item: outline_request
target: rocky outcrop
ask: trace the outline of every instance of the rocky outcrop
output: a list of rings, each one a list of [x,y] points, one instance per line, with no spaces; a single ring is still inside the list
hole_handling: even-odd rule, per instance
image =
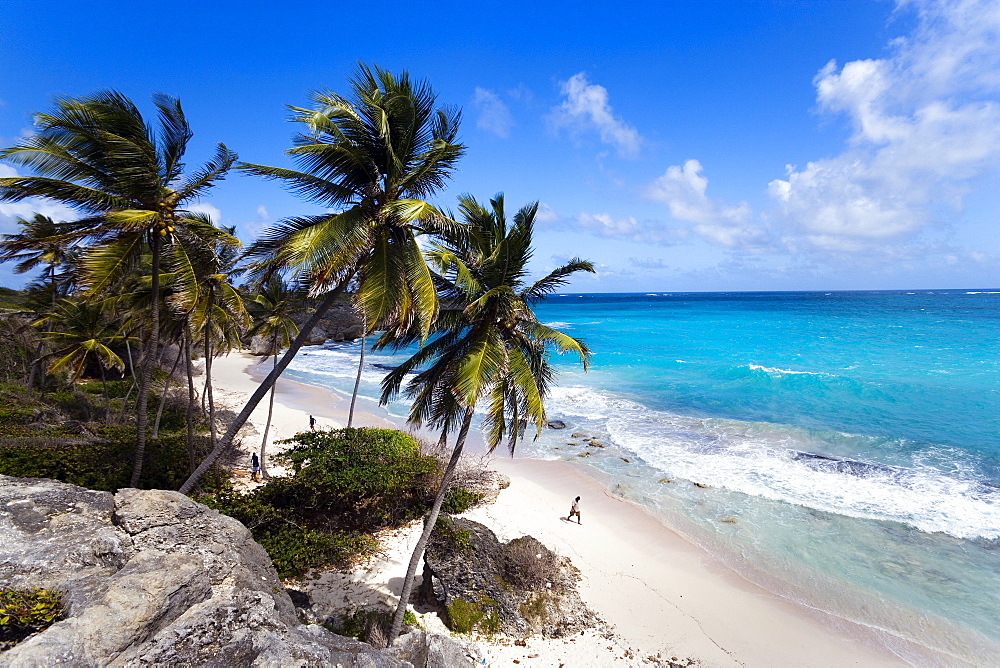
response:
[[[500,632],[515,636],[539,635],[557,637],[600,625],[601,621],[583,603],[576,590],[577,572],[568,559],[558,556],[532,537],[526,536],[501,544],[490,529],[474,521],[442,515],[433,533],[426,552],[422,594],[427,599],[435,600],[444,607],[446,622],[453,631],[466,632],[474,630],[490,634]]]
[[[124,489],[114,495],[43,479],[19,479],[0,476],[0,581],[12,588],[40,587],[60,591],[66,604],[66,618],[0,655],[0,666],[30,666],[60,663],[80,666],[195,665],[321,666],[330,665],[367,667],[429,665],[430,657],[443,655],[429,650],[449,641],[429,639],[418,633],[393,650],[380,652],[365,643],[333,634],[321,626],[300,624],[266,552],[254,542],[245,526],[176,492]],[[462,645],[449,651],[469,666],[476,660]],[[403,657],[424,657],[424,664]]]
[[[319,345],[329,340],[336,341],[352,340],[362,337],[364,330],[362,318],[350,302],[344,301],[333,304],[324,316],[314,327],[310,332],[304,345]],[[249,341],[248,347],[251,354],[258,355],[264,355],[269,354],[269,341],[262,337],[256,336]],[[312,311],[306,311],[292,317],[297,326],[301,327],[312,315]]]

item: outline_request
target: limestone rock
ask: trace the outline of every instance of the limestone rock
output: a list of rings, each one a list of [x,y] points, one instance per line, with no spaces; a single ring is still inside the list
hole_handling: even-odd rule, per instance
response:
[[[186,665],[260,666],[348,666],[383,667],[425,665],[434,656],[447,656],[442,665],[472,665],[472,660],[456,661],[465,652],[464,645],[449,646],[450,639],[423,638],[425,664],[413,664],[394,654],[333,633],[317,625],[301,625],[268,557],[243,525],[176,492],[123,489],[114,495],[43,479],[20,479],[0,476],[0,576],[5,586],[16,588],[42,587],[62,592],[66,607],[66,618],[0,654],[0,666],[29,666],[59,664],[90,666]],[[430,651],[442,643],[447,648]]]
[[[432,598],[445,607],[446,621],[453,630],[467,632],[474,629],[487,633],[500,631],[515,636],[538,634],[549,637],[559,637],[581,630],[598,626],[601,622],[583,603],[576,590],[577,572],[568,559],[558,556],[532,537],[526,536],[501,544],[489,528],[474,521],[442,515],[427,547],[422,593],[427,598]]]

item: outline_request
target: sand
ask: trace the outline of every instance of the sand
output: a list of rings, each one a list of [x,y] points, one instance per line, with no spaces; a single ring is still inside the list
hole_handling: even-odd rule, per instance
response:
[[[619,499],[574,464],[497,456],[488,460],[489,465],[511,477],[511,484],[494,504],[469,511],[466,516],[490,527],[502,541],[530,534],[561,555],[568,556],[581,572],[580,592],[584,601],[606,622],[606,627],[562,639],[527,638],[522,647],[509,639],[479,639],[489,666],[628,666],[696,660],[703,666],[878,666],[909,665],[886,647],[895,647],[909,657],[916,650],[900,646],[877,630],[853,624],[780,598],[749,582],[637,506]],[[325,573],[309,582],[309,594],[317,605],[338,609],[380,604],[395,606],[409,555],[420,529],[419,522],[384,536],[381,556],[348,573]],[[318,429],[345,425],[349,401],[326,391],[283,379],[278,381],[268,452],[283,448],[272,444],[309,428],[309,415],[315,415]],[[214,362],[213,373],[217,399],[238,410],[271,364],[240,352]],[[391,426],[391,421],[376,406],[368,405],[355,414],[354,425]],[[250,417],[258,433],[243,438],[246,450],[258,449],[267,411],[266,398]],[[448,632],[433,611],[416,609],[422,624],[428,631]],[[581,496],[582,525],[566,519],[573,497]]]

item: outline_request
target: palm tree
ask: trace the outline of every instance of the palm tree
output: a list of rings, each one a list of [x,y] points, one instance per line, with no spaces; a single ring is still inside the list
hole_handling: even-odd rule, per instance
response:
[[[441,429],[443,438],[460,421],[457,439],[431,510],[425,519],[423,531],[411,557],[388,640],[391,644],[400,633],[416,570],[436,521],[461,454],[478,403],[484,403],[483,427],[491,453],[504,439],[511,454],[529,421],[539,434],[546,420],[544,401],[554,376],[547,359],[550,346],[561,352],[576,352],[586,368],[590,352],[582,342],[537,321],[531,306],[567,282],[569,276],[578,271],[594,271],[591,263],[576,258],[533,283],[526,283],[537,203],[521,208],[508,226],[502,195],[495,196],[488,210],[470,196],[460,198],[460,210],[467,225],[443,236],[427,254],[436,269],[445,307],[438,320],[438,336],[383,379],[383,404],[395,397],[408,374],[422,368],[406,385],[406,394],[413,399],[408,422]],[[393,340],[383,337],[377,345],[399,346],[414,342],[413,333]]]
[[[203,196],[231,167],[238,157],[219,143],[213,158],[185,177],[183,157],[192,133],[178,99],[160,94],[153,95],[159,121],[156,127],[146,123],[136,106],[118,91],[101,91],[87,98],[57,98],[55,112],[36,115],[38,133],[0,152],[0,158],[32,169],[39,175],[0,178],[0,201],[17,201],[36,196],[64,203],[82,212],[85,217],[71,224],[77,238],[97,240],[83,258],[83,282],[88,294],[100,294],[114,287],[140,265],[145,248],[150,250],[153,298],[148,336],[145,342],[137,405],[137,444],[131,486],[138,484],[145,452],[150,373],[158,345],[160,261],[163,248],[173,243],[176,230],[187,222],[186,204]]]
[[[36,214],[30,219],[20,218],[16,221],[22,229],[19,233],[1,236],[0,241],[0,262],[18,260],[14,268],[15,273],[22,274],[33,270],[42,265],[46,266],[51,309],[54,311],[59,293],[59,281],[57,269],[70,259],[71,245],[63,236],[65,226],[41,214]],[[43,342],[39,341],[34,360],[32,360],[27,384],[29,389],[34,386],[34,377],[40,361]],[[44,384],[44,373],[41,377]]]
[[[266,353],[272,357],[272,368],[277,366],[277,357],[282,348],[288,347],[300,330],[291,317],[297,311],[298,291],[292,289],[278,276],[273,276],[264,286],[262,291],[256,295],[250,303],[251,310],[255,319],[255,323],[248,333],[248,336],[261,336],[267,343]],[[276,384],[272,384],[270,390],[268,414],[264,429],[259,456],[261,474],[264,479],[269,477],[266,466],[266,446],[273,413],[274,396]]]
[[[67,369],[70,373],[70,380],[74,382],[82,376],[90,360],[96,360],[99,368],[105,402],[105,421],[109,420],[111,415],[110,398],[107,388],[106,369],[124,370],[125,364],[120,357],[110,346],[125,339],[112,319],[108,317],[106,305],[82,300],[63,299],[56,304],[53,313],[39,320],[36,324],[56,325],[56,329],[42,332],[43,338],[54,344],[56,349],[50,354],[49,372]]]
[[[315,109],[293,108],[293,121],[302,123],[307,131],[294,137],[294,146],[287,152],[303,171],[252,164],[239,165],[245,172],[281,181],[297,193],[335,212],[289,219],[280,223],[247,250],[261,280],[277,271],[287,270],[292,279],[308,288],[312,295],[327,294],[217,445],[179,490],[186,494],[230,442],[306,340],[313,327],[355,278],[358,288],[355,299],[367,317],[366,326],[394,331],[413,329],[426,335],[437,312],[437,301],[433,281],[416,239],[420,233],[455,227],[424,200],[444,185],[465,148],[456,141],[460,113],[434,107],[437,99],[427,82],[413,82],[405,71],[397,76],[379,68],[360,64],[350,82],[352,100],[328,91],[314,94]]]

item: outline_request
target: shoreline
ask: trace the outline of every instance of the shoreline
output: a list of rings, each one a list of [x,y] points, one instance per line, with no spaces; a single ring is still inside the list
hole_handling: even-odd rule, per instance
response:
[[[637,665],[645,660],[696,659],[703,665],[833,666],[940,665],[956,665],[953,660],[885,633],[796,603],[755,585],[640,506],[613,495],[596,476],[568,462],[486,456],[479,433],[469,447],[473,455],[485,456],[490,467],[511,477],[511,485],[494,504],[469,511],[465,516],[489,526],[503,541],[529,533],[573,562],[581,572],[580,593],[584,600],[610,627],[570,640],[529,638],[527,646],[483,645],[490,660],[509,663],[514,659],[538,665],[591,663]],[[308,429],[308,415],[314,414],[321,429],[345,425],[349,401],[326,389],[282,378],[277,383],[269,443]],[[327,584],[359,589],[390,604],[396,595],[414,535],[412,528],[395,533],[380,564],[370,565],[353,574],[323,579]],[[243,402],[268,369],[257,358],[243,352],[215,361],[214,387],[228,404]],[[381,408],[364,405],[354,414],[357,425],[402,427],[378,412]],[[584,526],[570,525],[563,516],[574,496],[582,495],[581,509],[589,520]],[[264,399],[250,418],[257,429],[257,445],[268,410]]]

